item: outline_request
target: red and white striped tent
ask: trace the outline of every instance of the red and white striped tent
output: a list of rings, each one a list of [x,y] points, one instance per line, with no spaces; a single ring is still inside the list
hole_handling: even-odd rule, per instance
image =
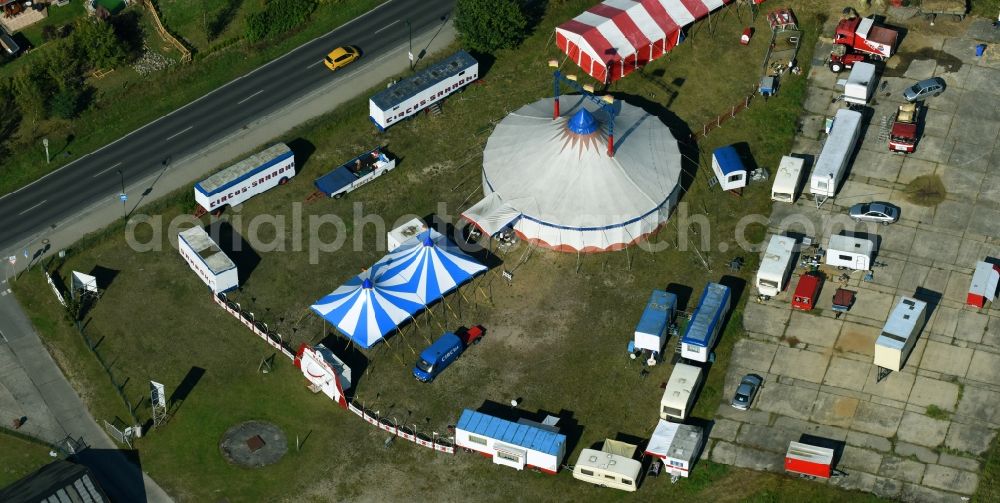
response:
[[[606,0],[556,28],[557,46],[582,68],[587,73],[599,81],[607,83],[623,77],[643,65],[664,55],[682,40],[684,28],[734,0]]]

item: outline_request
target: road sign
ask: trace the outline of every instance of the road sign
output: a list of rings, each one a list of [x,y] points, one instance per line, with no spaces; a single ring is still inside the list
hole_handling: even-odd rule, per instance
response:
[[[49,141],[47,138],[43,138],[42,142],[44,147],[46,147],[46,149],[49,145]]]
[[[16,265],[17,257],[16,255],[13,255],[8,257],[8,261],[12,266],[15,265]]]
[[[27,248],[25,248],[23,254],[25,258],[28,258],[29,256],[29,249]]]
[[[154,381],[150,381],[151,391],[151,402],[153,406],[158,407],[166,407],[165,389],[163,384]]]
[[[122,192],[119,196],[119,198],[123,203],[127,201],[128,197],[127,194],[123,193]]]
[[[412,62],[414,61],[414,56],[412,52],[410,52],[412,51],[408,52],[409,61]]]

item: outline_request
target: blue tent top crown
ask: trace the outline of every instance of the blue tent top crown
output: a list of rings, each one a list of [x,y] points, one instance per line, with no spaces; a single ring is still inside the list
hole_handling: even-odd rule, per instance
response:
[[[372,289],[373,287],[372,281],[368,278],[365,278],[362,282],[362,288],[367,289]]]
[[[596,131],[598,126],[598,123],[591,113],[583,107],[578,112],[571,117],[568,123],[568,128],[574,133],[582,135],[590,134]]]
[[[423,245],[426,247],[434,246],[434,243],[429,231],[424,234],[423,241]]]

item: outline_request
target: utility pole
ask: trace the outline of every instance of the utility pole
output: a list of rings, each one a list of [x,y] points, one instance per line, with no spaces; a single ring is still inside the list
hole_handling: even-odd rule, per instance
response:
[[[123,206],[123,221],[127,219],[127,211],[126,207],[127,197],[125,190],[124,177],[123,172],[120,168],[117,172],[120,176],[121,182],[121,191],[119,197],[122,202]]]

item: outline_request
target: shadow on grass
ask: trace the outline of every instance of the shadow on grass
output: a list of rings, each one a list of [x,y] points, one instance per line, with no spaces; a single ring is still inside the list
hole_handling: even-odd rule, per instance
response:
[[[690,300],[693,293],[693,288],[689,286],[676,283],[669,283],[666,287],[666,292],[674,294],[677,298],[677,311],[687,311]]]
[[[296,175],[302,174],[303,170],[311,156],[315,153],[316,149],[315,145],[308,140],[300,137],[287,142],[288,147],[293,151],[295,159],[296,171]],[[318,169],[322,171],[322,166]]]
[[[243,286],[261,261],[261,257],[252,247],[227,221],[215,221],[210,224],[207,230],[212,239],[218,244],[220,248],[233,262],[237,268],[239,277],[238,282]]]
[[[207,370],[200,367],[192,366],[187,373],[181,382],[167,400],[167,405],[172,414],[176,414],[179,410],[184,401],[188,398]]]

